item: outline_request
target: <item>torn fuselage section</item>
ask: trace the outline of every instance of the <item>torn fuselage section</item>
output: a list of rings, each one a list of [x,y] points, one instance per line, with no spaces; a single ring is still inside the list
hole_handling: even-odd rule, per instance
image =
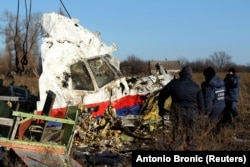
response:
[[[82,103],[85,107],[85,112],[91,112],[93,116],[97,117],[103,115],[108,106],[111,106],[116,109],[133,106],[135,104],[126,104],[126,99],[122,100],[122,104],[120,101],[121,98],[128,98],[136,95],[131,95],[131,93],[126,80],[122,75],[120,71],[115,66],[110,63],[110,55],[105,55],[101,56],[97,56],[93,58],[87,59],[83,61],[80,61],[70,66],[71,83],[72,87],[72,92],[74,96],[80,98],[77,103]]]
[[[116,117],[123,117],[127,115],[138,115],[140,109],[148,95],[154,91],[159,89],[173,78],[170,74],[166,77],[153,75],[141,78],[137,78],[133,83],[120,72],[120,61],[111,54],[116,50],[115,44],[108,46],[100,40],[100,35],[91,32],[78,24],[76,20],[70,19],[58,14],[52,13],[48,14],[44,14],[42,21],[42,25],[44,32],[41,49],[42,57],[43,72],[40,77],[39,82],[40,100],[37,105],[37,111],[41,112],[46,97],[46,93],[49,89],[57,95],[51,112],[54,116],[56,112],[65,113],[67,106],[79,106],[83,112],[89,113],[96,118],[100,117],[105,113],[107,109],[111,108],[116,111]]]

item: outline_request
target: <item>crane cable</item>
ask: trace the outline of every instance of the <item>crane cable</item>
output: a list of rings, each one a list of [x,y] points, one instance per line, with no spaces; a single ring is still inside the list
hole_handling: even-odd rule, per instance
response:
[[[15,33],[14,42],[14,46],[16,57],[16,72],[23,72],[24,70],[24,65],[27,65],[28,63],[27,57],[28,51],[28,37],[29,25],[31,17],[31,12],[32,0],[30,0],[29,12],[28,13],[27,4],[27,0],[25,0],[25,4],[26,18],[26,28],[25,37],[22,46],[22,51],[23,55],[21,59],[21,69],[19,66],[19,54],[18,45],[20,45],[20,38],[21,38],[19,34],[18,27],[19,20],[19,16],[20,0],[18,0],[17,12],[16,17]],[[64,4],[62,1],[63,0],[60,0],[61,3],[63,7],[67,13],[68,16],[71,20],[71,17]]]
[[[27,65],[28,63],[27,57],[28,51],[28,37],[29,25],[31,17],[31,12],[32,0],[30,0],[29,12],[28,13],[27,5],[27,1],[25,0],[25,4],[26,18],[26,30],[24,39],[22,45],[22,51],[23,55],[21,59],[21,69],[19,66],[19,60],[18,45],[20,45],[20,38],[21,38],[18,32],[19,32],[18,30],[19,16],[20,0],[18,0],[17,12],[16,17],[16,22],[14,42],[14,46],[16,57],[16,72],[23,72],[24,70],[24,65]]]
[[[14,71],[18,72],[20,71],[19,64],[19,58],[18,58],[19,56],[17,48],[17,44],[18,30],[19,15],[19,11],[20,1],[18,0],[17,12],[16,17],[15,33],[14,40],[14,46],[16,58],[16,63],[15,61],[16,65],[16,70]]]
[[[71,19],[71,17],[64,4],[62,1],[63,0],[60,0],[61,3],[67,14],[70,19]]]
[[[27,1],[25,0],[25,4],[26,16],[26,30],[25,37],[23,43],[23,56],[21,60],[22,66],[22,70],[24,70],[23,66],[28,64],[27,56],[28,52],[28,39],[29,25],[31,18],[31,12],[32,0],[30,0],[29,9],[29,13],[27,10]]]

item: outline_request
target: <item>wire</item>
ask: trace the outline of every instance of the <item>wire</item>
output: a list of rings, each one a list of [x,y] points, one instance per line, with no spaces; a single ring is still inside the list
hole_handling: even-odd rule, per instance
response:
[[[63,0],[60,0],[61,3],[66,12],[70,19],[71,19],[71,17],[66,8],[62,1]]]
[[[29,8],[29,12],[28,10],[27,5],[27,0],[25,0],[25,4],[26,18],[26,27],[25,36],[22,42],[22,49],[21,46],[17,47],[19,46],[17,45],[21,45],[21,35],[19,34],[19,30],[18,26],[19,22],[19,14],[20,4],[20,0],[18,0],[17,12],[16,17],[15,33],[14,42],[14,46],[16,57],[16,72],[23,72],[24,70],[24,66],[28,64],[27,56],[28,54],[28,40],[29,26],[31,18],[31,12],[32,0],[30,0]],[[21,48],[22,50],[23,56],[22,55],[21,62],[21,69],[19,66],[19,52]]]
[[[19,13],[20,1],[18,0],[17,10],[16,19],[15,31],[14,42],[14,46],[16,57],[16,70],[14,71],[19,72],[20,71],[19,64],[18,52],[17,47],[17,43],[18,29],[19,15]]]
[[[30,0],[29,12],[28,13],[27,6],[27,1],[25,0],[25,4],[26,16],[26,23],[27,21],[26,28],[25,37],[23,43],[23,56],[21,60],[22,65],[22,69],[20,70],[24,71],[24,65],[27,65],[28,63],[27,57],[28,51],[28,39],[29,25],[31,17],[31,12],[32,0]]]

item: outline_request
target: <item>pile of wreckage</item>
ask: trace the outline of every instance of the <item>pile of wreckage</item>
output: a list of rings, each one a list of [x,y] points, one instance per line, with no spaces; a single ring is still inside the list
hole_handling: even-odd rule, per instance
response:
[[[167,115],[163,118],[159,116],[158,112],[157,99],[158,92],[154,92],[147,100],[144,105],[141,109],[139,115],[129,115],[121,117],[117,117],[114,109],[110,107],[106,111],[104,115],[98,119],[93,118],[90,114],[84,112],[83,107],[79,106],[81,113],[79,117],[78,122],[76,129],[77,133],[75,137],[75,147],[74,158],[78,160],[84,161],[84,163],[100,165],[105,165],[115,166],[123,163],[127,161],[131,158],[132,151],[139,150],[143,149],[143,145],[148,142],[153,142],[157,139],[154,133],[158,128],[167,132],[171,130],[171,123]],[[166,109],[170,108],[171,101],[170,97],[165,104]],[[144,148],[145,149],[150,149],[150,145]]]

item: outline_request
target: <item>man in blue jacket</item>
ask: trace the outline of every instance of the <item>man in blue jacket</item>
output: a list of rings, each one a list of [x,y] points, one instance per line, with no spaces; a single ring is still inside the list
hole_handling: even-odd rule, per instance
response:
[[[232,116],[235,122],[234,123],[238,123],[240,114],[239,113],[237,109],[238,97],[239,97],[240,85],[240,78],[237,74],[236,76],[236,72],[235,68],[229,68],[228,72],[225,78],[224,79],[226,90],[226,97],[225,95],[226,103],[226,109],[224,114],[225,114],[226,121],[233,124]]]
[[[167,84],[161,91],[158,97],[159,115],[163,116],[165,112],[164,105],[165,101],[170,95],[172,99],[172,107],[170,114],[170,118],[173,124],[173,128],[172,131],[173,135],[173,139],[174,149],[178,150],[182,148],[177,148],[183,143],[183,139],[187,145],[186,150],[197,150],[198,138],[197,126],[199,125],[198,120],[200,115],[204,108],[204,103],[200,87],[192,79],[192,68],[189,66],[185,66],[179,73],[180,78],[174,79]]]
[[[225,108],[225,85],[223,80],[217,76],[215,71],[214,68],[211,67],[207,67],[203,72],[204,78],[205,76],[205,80],[201,85],[204,99],[205,109],[205,115],[209,116],[210,120],[210,121],[214,123],[214,126],[216,126],[216,123],[220,123],[219,122],[223,116],[223,112]]]

